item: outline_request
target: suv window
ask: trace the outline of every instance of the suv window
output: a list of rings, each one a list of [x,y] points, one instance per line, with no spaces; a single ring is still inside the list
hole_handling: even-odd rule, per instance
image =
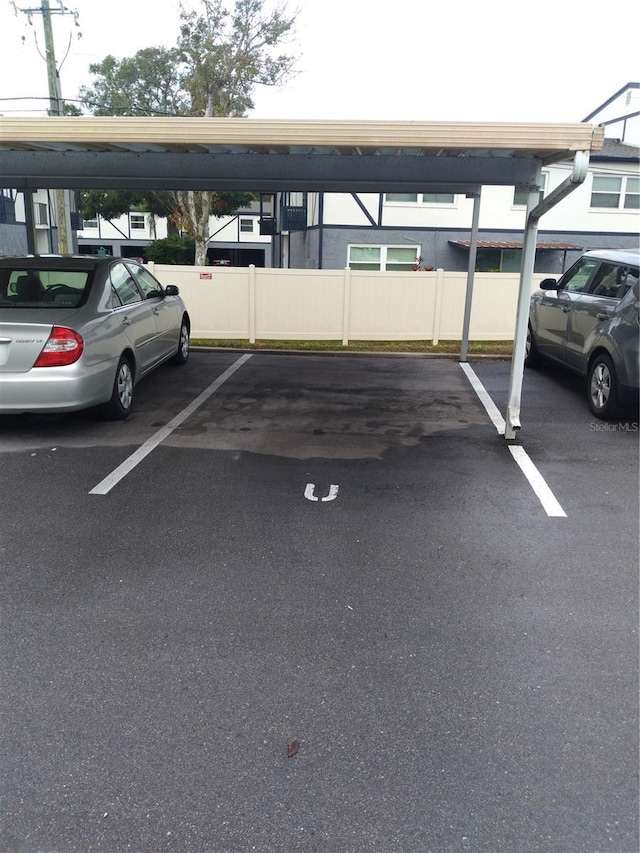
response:
[[[629,267],[615,264],[611,262],[602,262],[591,283],[589,290],[591,294],[620,300],[638,279],[638,268]]]
[[[622,288],[621,297],[625,295],[630,290],[635,288],[636,293],[640,275],[640,268],[636,267],[629,267],[627,270],[627,274]]]
[[[563,289],[574,292],[584,292],[593,272],[600,262],[599,260],[592,258],[581,258],[565,275],[561,281]]]
[[[627,269],[612,263],[602,262],[595,275],[588,291],[594,295],[612,298],[620,298],[622,291],[622,286],[626,277]]]

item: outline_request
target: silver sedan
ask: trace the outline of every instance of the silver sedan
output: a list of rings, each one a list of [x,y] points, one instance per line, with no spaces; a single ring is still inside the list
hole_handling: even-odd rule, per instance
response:
[[[164,361],[185,364],[189,355],[190,318],[176,286],[163,287],[140,263],[120,258],[49,256],[0,257],[0,414],[69,412],[97,406],[108,419],[123,419],[130,413],[136,383]]]

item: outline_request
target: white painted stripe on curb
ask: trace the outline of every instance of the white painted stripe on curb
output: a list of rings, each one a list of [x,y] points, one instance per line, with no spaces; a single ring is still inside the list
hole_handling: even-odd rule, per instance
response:
[[[506,423],[503,417],[486,390],[473,370],[467,363],[461,362],[460,366],[466,375],[469,381],[488,414],[499,434],[504,435],[506,427]]]
[[[566,517],[566,514],[552,492],[548,485],[522,446],[514,446],[510,445],[509,450],[530,484],[540,501],[547,514],[552,517]]]
[[[89,494],[105,495],[165,439],[212,395],[250,358],[252,354],[245,354],[236,361],[184,409],[167,424],[153,435],[139,448],[89,492]]]

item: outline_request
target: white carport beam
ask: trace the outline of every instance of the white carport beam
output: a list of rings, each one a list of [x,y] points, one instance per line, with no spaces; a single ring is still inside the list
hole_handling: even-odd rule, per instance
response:
[[[535,206],[539,191],[537,187],[532,187],[528,197],[527,218],[524,240],[513,354],[506,417],[505,438],[513,441],[520,426],[520,413],[526,342],[538,226],[539,219],[585,181],[589,163],[589,153],[581,150],[575,154],[573,169],[571,175],[545,198]]]

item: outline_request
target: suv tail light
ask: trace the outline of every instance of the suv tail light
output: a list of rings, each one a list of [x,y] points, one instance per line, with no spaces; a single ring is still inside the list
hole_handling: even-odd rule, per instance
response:
[[[79,359],[84,349],[84,340],[78,333],[71,329],[54,325],[47,341],[33,367],[49,367],[71,365]]]

